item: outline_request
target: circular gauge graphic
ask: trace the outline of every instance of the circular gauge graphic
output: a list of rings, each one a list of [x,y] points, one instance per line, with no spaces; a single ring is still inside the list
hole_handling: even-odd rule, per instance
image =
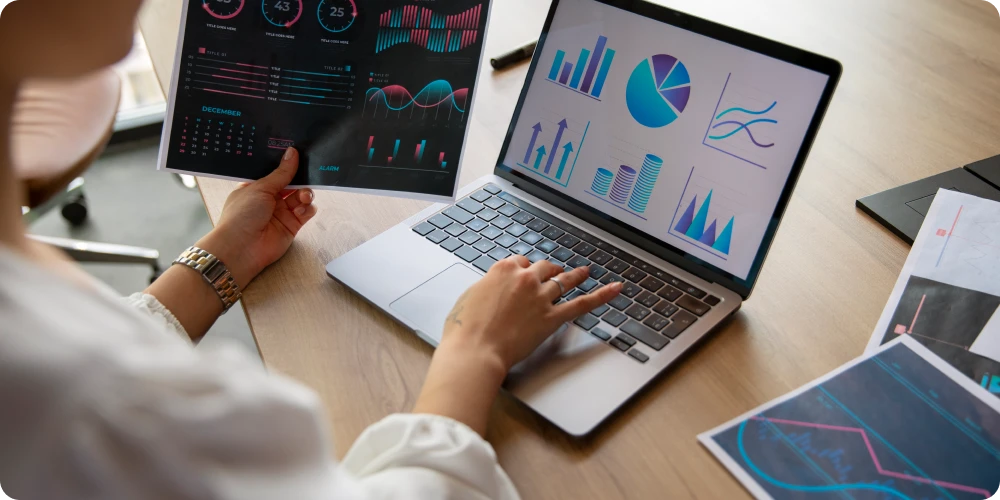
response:
[[[262,0],[262,9],[265,19],[271,24],[278,27],[289,28],[298,22],[301,17],[303,9],[303,5],[302,0]]]
[[[319,22],[325,30],[335,33],[340,33],[345,31],[352,27],[358,16],[358,11],[355,0],[322,0],[319,4],[317,14]]]
[[[202,0],[202,5],[205,11],[215,18],[224,20],[231,19],[238,15],[242,10],[246,0]]]

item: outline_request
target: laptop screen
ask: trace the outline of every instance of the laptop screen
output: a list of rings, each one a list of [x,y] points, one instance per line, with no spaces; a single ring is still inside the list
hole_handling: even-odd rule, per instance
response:
[[[752,282],[777,224],[777,209],[830,79],[828,75],[593,0],[560,0],[538,53],[503,155],[501,168],[579,202],[600,214],[662,243],[701,265],[706,265],[740,282]]]

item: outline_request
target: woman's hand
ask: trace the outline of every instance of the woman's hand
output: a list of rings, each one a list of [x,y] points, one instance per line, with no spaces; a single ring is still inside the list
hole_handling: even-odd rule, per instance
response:
[[[251,280],[265,268],[284,255],[297,233],[316,213],[311,190],[285,190],[298,169],[298,153],[293,149],[288,149],[279,167],[267,177],[236,189],[227,199],[218,226],[195,245],[217,256],[227,267],[241,289],[245,289]],[[200,274],[185,266],[171,266],[146,291],[172,312],[193,340],[197,341],[206,333],[222,312],[222,303],[214,289],[207,285]]]
[[[280,166],[268,176],[252,183],[242,185],[230,194],[225,203],[220,220],[215,229],[196,245],[217,256],[227,266],[241,288],[245,288],[249,282],[268,266],[283,256],[300,230],[318,211],[313,204],[314,194],[310,189],[285,190],[298,169],[299,157],[297,150],[289,148],[283,157]]]
[[[531,264],[524,256],[513,256],[496,263],[484,278],[459,298],[445,324],[441,346],[469,351],[487,361],[497,362],[506,373],[511,367],[525,358],[562,325],[613,299],[621,291],[621,283],[615,283],[563,304],[553,305],[563,294],[562,290],[571,291],[589,277],[589,268],[583,267],[565,273],[563,267],[548,261],[541,261]]]
[[[514,256],[494,264],[484,278],[460,297],[445,323],[442,341],[434,355],[424,386],[413,412],[442,415],[464,423],[481,434],[485,433],[488,420],[489,409],[503,381],[511,367],[529,355],[564,323],[570,321],[611,300],[621,292],[621,283],[613,283],[565,303],[552,305],[560,296],[586,280],[589,274],[589,268],[581,268],[565,273],[561,266],[544,260],[531,265],[524,256]]]

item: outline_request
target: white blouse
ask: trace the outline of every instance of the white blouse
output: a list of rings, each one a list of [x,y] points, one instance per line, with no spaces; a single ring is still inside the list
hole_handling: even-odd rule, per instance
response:
[[[154,297],[137,294],[124,301],[99,282],[88,293],[0,247],[0,486],[15,500],[72,500],[206,499],[218,500],[453,499],[516,499],[519,495],[499,465],[493,448],[471,429],[451,419],[427,415],[392,415],[365,430],[340,465],[332,457],[321,403],[314,392],[291,380],[268,372],[236,345],[194,350],[180,324]]]

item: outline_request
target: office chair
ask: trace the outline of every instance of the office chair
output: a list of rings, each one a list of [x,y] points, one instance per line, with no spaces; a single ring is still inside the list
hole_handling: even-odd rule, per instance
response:
[[[27,204],[22,210],[24,220],[29,224],[59,206],[64,218],[75,226],[84,223],[87,217],[86,200],[83,193],[84,182],[80,176],[100,154],[112,133],[121,91],[121,83],[117,75],[109,69],[73,81],[34,81],[25,85],[19,93],[12,119],[12,153],[15,172],[25,191]],[[144,248],[30,235],[33,239],[59,248],[79,262],[90,262],[149,265],[155,279],[161,272],[158,250]]]

